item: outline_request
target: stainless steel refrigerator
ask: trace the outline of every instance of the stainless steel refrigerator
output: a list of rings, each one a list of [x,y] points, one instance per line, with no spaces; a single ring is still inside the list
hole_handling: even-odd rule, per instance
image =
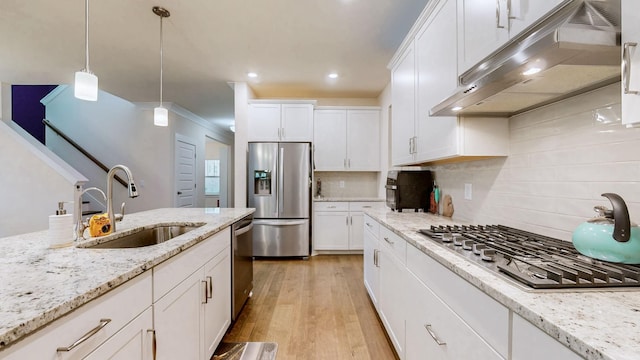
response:
[[[249,143],[248,156],[248,188],[247,199],[248,207],[256,208],[253,224],[253,255],[260,257],[278,257],[282,256],[303,257],[309,256],[310,248],[310,227],[311,155],[309,143],[273,143]]]

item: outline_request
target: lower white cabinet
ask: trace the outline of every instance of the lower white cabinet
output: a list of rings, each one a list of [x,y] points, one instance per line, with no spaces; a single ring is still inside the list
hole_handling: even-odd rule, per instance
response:
[[[98,298],[82,306],[71,313],[57,320],[0,353],[0,358],[8,360],[19,359],[82,359],[86,358],[99,359],[111,358],[116,359],[151,359],[152,349],[153,325],[151,317],[151,292],[152,285],[151,272],[146,272]],[[60,348],[67,348],[66,352]]]
[[[584,359],[572,351],[518,315],[514,313],[512,327],[512,359],[517,360],[557,359],[570,360]]]
[[[363,256],[364,278],[364,284],[375,307],[379,310],[379,269],[378,265],[379,247],[379,224],[368,215],[364,215],[363,238],[364,243]]]
[[[364,235],[363,230],[364,214],[364,210],[376,207],[384,206],[384,202],[314,202],[313,244],[314,250],[363,250],[363,243]]]
[[[406,310],[406,270],[405,266],[406,258],[406,241],[386,228],[381,226],[380,231],[378,263],[379,271],[379,314],[386,329],[390,339],[400,359],[404,359],[405,343],[405,320],[407,315]]]
[[[154,314],[157,348],[157,359],[197,359],[206,360],[210,359],[230,323],[231,310],[230,301],[231,288],[230,279],[230,231],[228,228],[207,240],[191,248],[181,255],[174,257],[154,268]]]

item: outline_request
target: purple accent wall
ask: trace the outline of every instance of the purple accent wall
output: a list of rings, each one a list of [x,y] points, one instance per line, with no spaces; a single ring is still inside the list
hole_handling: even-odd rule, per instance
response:
[[[20,126],[43,144],[45,143],[45,127],[42,121],[45,116],[45,107],[39,101],[58,86],[56,85],[12,85],[12,120]]]

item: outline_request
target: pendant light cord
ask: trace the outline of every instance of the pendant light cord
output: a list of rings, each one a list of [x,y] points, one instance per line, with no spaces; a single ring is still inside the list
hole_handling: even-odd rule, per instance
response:
[[[87,73],[91,73],[89,67],[89,0],[86,0],[85,3],[85,69]]]
[[[163,16],[160,16],[160,107],[164,106],[163,105],[163,26],[162,28],[163,22]]]

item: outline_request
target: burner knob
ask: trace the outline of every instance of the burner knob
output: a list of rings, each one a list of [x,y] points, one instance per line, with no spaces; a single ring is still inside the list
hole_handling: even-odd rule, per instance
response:
[[[486,249],[481,249],[480,254],[481,259],[488,262],[493,262],[496,254],[496,250],[495,249],[485,248]]]
[[[454,246],[462,246],[463,244],[463,239],[465,239],[461,236],[458,236],[454,235],[453,238],[453,242]]]
[[[453,240],[453,234],[449,232],[445,232],[447,233],[442,233],[442,242],[445,243],[451,243]]]
[[[481,254],[481,250],[486,248],[486,244],[478,243],[474,243],[473,246],[472,250],[474,254],[479,255]]]
[[[463,240],[462,243],[462,248],[465,250],[471,251],[473,247],[474,243],[475,244],[474,240]]]

